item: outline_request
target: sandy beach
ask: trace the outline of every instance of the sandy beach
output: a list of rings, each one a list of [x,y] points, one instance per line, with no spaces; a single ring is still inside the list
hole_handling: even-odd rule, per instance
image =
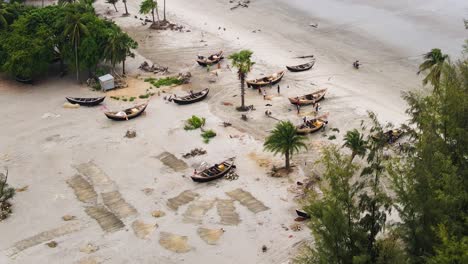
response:
[[[135,58],[127,60],[128,88],[108,92],[104,104],[91,108],[66,109],[64,96],[101,96],[102,92],[92,91],[85,85],[77,85],[71,74],[62,79],[52,76],[40,80],[33,86],[20,84],[4,76],[0,76],[0,101],[3,120],[0,136],[0,167],[8,166],[10,184],[18,188],[28,186],[26,191],[17,193],[13,201],[13,214],[0,224],[0,263],[288,263],[302,245],[314,242],[304,222],[295,222],[298,192],[297,183],[319,173],[313,162],[318,158],[320,146],[340,142],[346,130],[358,127],[369,111],[376,112],[380,121],[398,125],[407,119],[402,92],[421,88],[421,79],[416,74],[421,53],[449,40],[457,43],[446,47],[450,53],[457,54],[454,48],[464,37],[462,17],[468,5],[454,1],[452,18],[446,18],[449,7],[442,8],[436,1],[421,14],[417,2],[405,7],[403,14],[396,4],[378,4],[371,1],[322,1],[316,6],[301,7],[301,1],[255,0],[246,8],[229,9],[233,5],[226,0],[167,0],[167,19],[184,27],[183,31],[156,31],[142,25],[138,11],[139,1],[128,1],[129,17],[122,17],[123,5],[118,3],[118,14],[103,0],[95,2],[96,12],[114,21],[139,43]],[[282,158],[263,151],[263,140],[279,119],[299,123],[303,116],[312,114],[312,107],[304,107],[299,115],[287,99],[323,88],[329,89],[318,114],[328,114],[329,124],[325,131],[309,136],[307,151],[293,157],[295,171],[287,177],[274,178],[267,175],[271,166],[283,166]],[[208,55],[221,49],[227,54],[241,49],[252,49],[256,63],[248,78],[256,78],[308,60],[295,57],[313,54],[317,61],[312,71],[298,73],[287,72],[280,84],[281,90],[266,88],[267,101],[254,89],[246,89],[246,104],[257,108],[247,113],[248,121],[243,121],[234,107],[240,104],[238,75],[225,59],[215,76],[195,63],[196,55]],[[155,89],[156,96],[131,102],[113,100],[110,96],[138,96],[151,86],[142,80],[147,76],[161,76],[142,72],[138,67],[144,60],[169,67],[169,75],[191,71],[191,84]],[[202,162],[213,164],[235,156],[239,179],[231,181],[223,179],[206,184],[195,183],[189,177]],[[387,37],[379,33],[384,25],[372,26],[379,13],[365,21],[321,12],[321,8],[342,10],[354,4],[355,13],[378,10],[399,21],[393,24]],[[405,29],[403,38],[412,34],[406,23],[414,23],[413,32],[419,32],[418,25],[433,15],[440,28],[434,28],[443,38],[434,33],[421,48],[398,44],[399,30]],[[123,109],[150,100],[145,115],[127,122],[113,122],[105,117],[104,111]],[[210,87],[208,100],[188,106],[179,106],[163,99],[170,94],[182,94]],[[184,121],[193,115],[206,117],[206,129],[214,129],[218,135],[208,144],[203,143],[198,131],[184,131]],[[166,233],[183,237],[187,252],[175,253],[159,243]],[[215,245],[207,244],[198,233],[199,228],[225,230]],[[208,154],[187,159],[181,156],[195,148],[204,148]],[[138,132],[135,138],[124,138],[128,128]],[[353,60],[362,60],[362,68],[357,71],[352,66]],[[249,197],[249,204],[240,203],[239,192]],[[154,210],[164,211],[165,215],[157,218],[152,216]],[[112,218],[115,223],[111,227],[99,222]],[[53,240],[59,244],[51,249],[44,244]],[[172,199],[182,203],[176,209],[171,203]],[[75,216],[75,220],[63,221],[65,215]],[[302,229],[296,232],[290,228],[295,223]],[[273,118],[265,117],[265,110],[271,110]],[[191,200],[182,202],[184,195],[194,196]],[[89,244],[97,250],[81,250]],[[106,214],[99,210],[105,206],[111,211]],[[460,30],[453,28],[460,17]],[[231,127],[222,126],[223,121],[232,123]],[[77,184],[84,179],[90,185]],[[318,23],[318,28],[311,27],[310,23]],[[269,249],[262,253],[263,244]]]

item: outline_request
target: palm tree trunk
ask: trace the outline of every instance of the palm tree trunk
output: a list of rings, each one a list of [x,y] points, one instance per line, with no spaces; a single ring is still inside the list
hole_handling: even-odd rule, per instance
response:
[[[118,11],[115,4],[113,4],[114,7],[116,12],[118,12]]]
[[[155,24],[155,18],[154,13],[154,9],[152,9],[152,16],[153,24]]]
[[[285,154],[285,166],[286,170],[289,170],[290,168],[290,154],[288,149]]]
[[[166,21],[166,0],[164,0],[164,21]]]
[[[125,58],[122,62],[122,65],[123,75],[125,75]]]
[[[241,110],[244,110],[245,108],[245,75],[243,74],[242,73],[240,77],[241,85]]]
[[[127,7],[127,4],[125,0],[124,4],[125,8],[125,15],[129,15]]]
[[[159,11],[158,10],[158,6],[156,6],[156,12],[158,23],[159,25],[160,20]]]
[[[354,159],[356,155],[356,153],[354,152],[352,152],[350,160],[350,162],[351,164]]]
[[[79,84],[79,74],[78,59],[77,41],[75,41],[75,58],[76,74],[77,81]]]

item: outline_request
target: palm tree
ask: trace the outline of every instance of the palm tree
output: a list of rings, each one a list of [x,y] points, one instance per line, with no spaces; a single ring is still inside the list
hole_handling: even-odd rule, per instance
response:
[[[140,8],[140,13],[143,14],[147,14],[151,12],[152,16],[152,19],[154,25],[155,23],[155,15],[154,17],[155,10],[157,6],[157,4],[155,1],[151,0],[145,0],[141,3]]]
[[[345,147],[349,148],[352,152],[350,162],[352,162],[356,155],[357,156],[363,157],[366,153],[367,149],[366,148],[366,142],[363,138],[363,135],[356,129],[350,131],[349,132],[348,130],[344,138],[345,144],[344,142],[343,147]]]
[[[440,83],[440,79],[443,67],[445,63],[448,59],[448,55],[442,53],[440,49],[433,49],[424,55],[425,60],[419,67],[418,75],[419,73],[429,70],[429,72],[423,80],[423,84],[426,85],[429,81],[433,85],[434,91],[438,91],[438,88]]]
[[[281,121],[276,125],[274,130],[271,133],[266,139],[264,145],[264,149],[268,151],[273,152],[275,155],[279,153],[285,156],[285,167],[288,171],[290,168],[290,157],[295,153],[300,152],[298,151],[302,148],[308,149],[304,142],[306,138],[297,134],[295,126],[289,121]]]
[[[10,8],[2,3],[0,3],[0,29],[2,29],[7,28],[10,23],[14,20],[14,14]]]
[[[164,16],[163,21],[166,21],[166,0],[164,0],[164,10],[163,8]]]
[[[251,61],[251,57],[253,53],[252,51],[248,50],[241,50],[240,52],[236,53],[230,55],[229,58],[232,62],[233,67],[236,67],[238,70],[237,74],[239,79],[241,83],[241,106],[237,109],[241,111],[246,111],[247,109],[245,106],[245,80],[252,67],[255,63],[256,62]]]
[[[123,4],[124,2],[125,10],[125,14],[123,15],[127,16],[130,15],[127,8],[127,0],[122,0]]]
[[[114,32],[109,36],[107,44],[104,50],[104,56],[107,61],[111,62],[113,69],[115,69],[115,65],[120,62],[122,62],[123,75],[125,75],[125,64],[127,56],[134,57],[134,55],[131,51],[131,49],[136,49],[138,44],[125,33],[118,32]]]
[[[117,8],[116,7],[116,3],[120,0],[106,0],[106,2],[113,5],[115,9],[116,12],[118,12]]]
[[[79,13],[75,13],[69,12],[66,16],[65,21],[66,26],[64,31],[64,35],[69,38],[72,43],[74,47],[75,53],[75,60],[76,74],[77,80],[79,83],[79,74],[78,51],[78,47],[80,42],[80,38],[83,36],[88,35],[88,30],[83,21],[83,17]]]

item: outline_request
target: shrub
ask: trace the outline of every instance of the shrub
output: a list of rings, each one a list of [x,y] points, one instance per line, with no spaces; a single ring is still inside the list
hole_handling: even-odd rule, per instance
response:
[[[7,218],[11,213],[12,212],[11,207],[11,205],[8,200],[12,198],[15,194],[15,189],[9,186],[7,182],[8,176],[8,171],[7,169],[6,174],[0,173],[0,221]]]
[[[200,128],[205,125],[205,118],[201,117],[201,118],[194,115],[192,117],[186,120],[186,123],[184,129],[187,130],[194,130]]]
[[[207,130],[205,131],[200,135],[204,138],[203,139],[204,143],[209,143],[210,139],[216,136],[217,135],[215,131],[211,130]]]
[[[143,81],[148,82],[150,83],[157,88],[159,88],[162,86],[180,85],[184,82],[183,81],[176,77],[168,77],[159,79],[152,78],[148,78]]]

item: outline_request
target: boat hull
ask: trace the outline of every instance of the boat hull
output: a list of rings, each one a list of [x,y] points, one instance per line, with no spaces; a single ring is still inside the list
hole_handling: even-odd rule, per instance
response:
[[[87,101],[82,101],[79,99],[83,99],[85,98],[80,98],[66,97],[67,101],[73,104],[78,104],[81,106],[94,106],[98,105],[104,101],[105,97],[94,98],[97,100]]]

